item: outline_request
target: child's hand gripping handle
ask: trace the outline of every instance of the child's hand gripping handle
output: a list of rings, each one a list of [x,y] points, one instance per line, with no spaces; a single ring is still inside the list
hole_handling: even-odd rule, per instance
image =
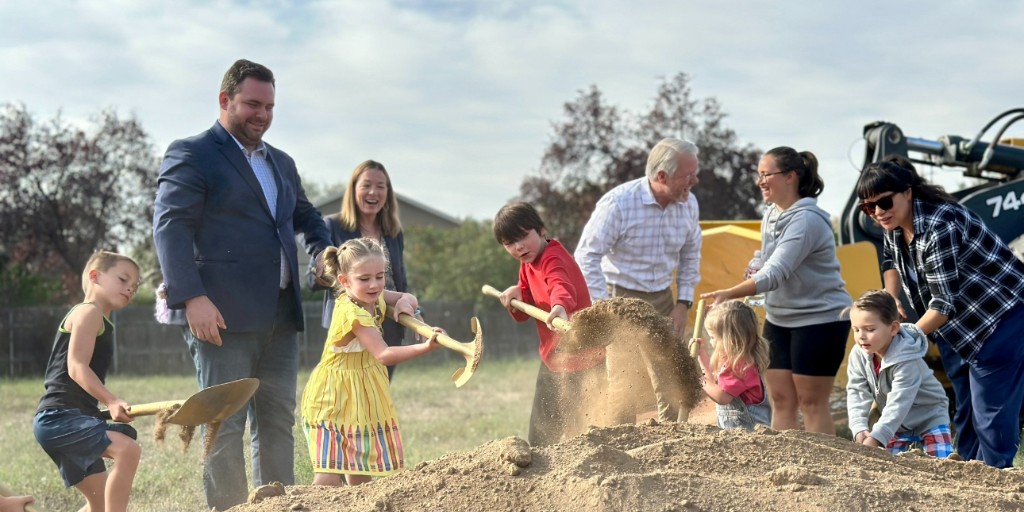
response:
[[[703,329],[704,318],[706,309],[706,303],[704,299],[700,299],[697,304],[693,333],[692,338],[702,338],[701,332]],[[697,357],[700,345],[691,341],[689,345],[689,350],[692,357]]]
[[[171,409],[176,406],[180,406],[185,402],[182,400],[174,400],[170,401],[166,401],[132,405],[127,408],[127,412],[133,417],[142,416],[154,415],[165,409]],[[111,420],[111,415],[109,410],[102,410],[100,413],[101,418],[107,420]]]
[[[476,317],[471,317],[471,331],[476,335],[472,342],[460,342],[442,333],[435,332],[434,327],[421,321],[406,313],[400,313],[397,319],[398,323],[412,330],[425,338],[436,336],[435,340],[440,345],[461,354],[466,360],[466,366],[456,371],[451,379],[457,387],[463,386],[475,373],[482,358],[483,350],[483,334],[482,329]],[[394,317],[394,312],[389,305],[387,312],[388,317]]]
[[[541,322],[546,322],[550,314],[550,312],[526,303],[516,299],[512,299],[509,304],[514,308]],[[568,332],[571,328],[571,323],[557,317],[552,320],[552,324],[557,331],[562,332]],[[502,292],[491,286],[485,284],[482,288],[482,293],[495,298],[499,298]]]

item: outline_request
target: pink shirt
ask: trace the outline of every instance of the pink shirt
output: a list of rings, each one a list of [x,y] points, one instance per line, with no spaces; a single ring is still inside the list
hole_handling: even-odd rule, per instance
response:
[[[746,369],[742,376],[738,377],[725,365],[718,376],[718,384],[721,389],[732,396],[740,398],[744,404],[751,405],[761,403],[764,399],[764,391],[759,373],[756,366],[752,365]],[[741,361],[741,365],[746,362]]]

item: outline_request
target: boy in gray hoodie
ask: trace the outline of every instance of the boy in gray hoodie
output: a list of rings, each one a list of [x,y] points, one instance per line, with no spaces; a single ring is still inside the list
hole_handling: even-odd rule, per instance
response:
[[[895,298],[881,290],[865,292],[850,308],[850,317],[856,345],[850,352],[847,370],[848,375],[847,398],[849,426],[856,442],[870,446],[885,447],[892,455],[905,451],[914,443],[920,443],[927,454],[944,459],[953,453],[947,397],[941,385],[923,360],[928,343],[923,333],[913,324],[900,324]],[[868,418],[873,400],[882,414],[873,427],[869,427]]]

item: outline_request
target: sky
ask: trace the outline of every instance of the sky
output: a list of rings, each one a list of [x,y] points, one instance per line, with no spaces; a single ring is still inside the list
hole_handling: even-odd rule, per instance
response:
[[[661,79],[687,72],[695,98],[717,98],[741,142],[764,150],[783,145],[817,154],[825,184],[820,205],[838,216],[854,184],[864,148],[861,138],[864,124],[882,119],[898,124],[908,136],[932,139],[949,134],[972,138],[990,118],[1023,103],[1024,69],[1014,57],[1024,42],[1024,3],[1004,0],[931,2],[825,2],[818,0],[714,2],[629,0],[499,1],[484,0],[303,2],[224,0],[0,1],[0,103],[23,103],[38,121],[60,116],[83,126],[104,107],[138,118],[151,137],[155,152],[161,155],[171,141],[207,130],[218,117],[217,94],[224,71],[238,58],[247,58],[272,68],[277,80],[275,119],[264,140],[294,156],[304,181],[331,185],[345,182],[357,163],[371,158],[386,164],[397,192],[455,217],[489,218],[518,191],[523,178],[536,172],[564,104],[594,84],[610,104],[637,112],[648,108]],[[957,170],[935,170],[927,175],[951,188],[964,182]],[[1007,134],[1022,136],[1024,122]]]

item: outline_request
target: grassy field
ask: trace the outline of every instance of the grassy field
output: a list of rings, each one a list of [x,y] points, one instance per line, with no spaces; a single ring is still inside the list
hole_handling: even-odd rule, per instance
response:
[[[450,362],[409,362],[398,367],[392,389],[402,426],[407,468],[450,452],[472,449],[488,441],[515,435],[525,439],[538,362],[530,360],[489,360],[481,364],[477,373],[462,389],[456,389],[448,379],[458,365]],[[33,494],[43,511],[77,510],[85,501],[75,489],[64,489],[57,469],[35,442],[32,432],[32,418],[42,390],[41,379],[0,381],[4,404],[0,427],[0,481],[17,492]],[[131,510],[140,511],[205,511],[201,485],[201,436],[197,433],[189,450],[183,454],[176,427],[169,428],[163,446],[153,441],[153,417],[144,417],[135,421],[143,449],[143,459],[133,489]],[[130,402],[139,403],[186,398],[197,390],[193,376],[158,376],[142,377],[112,376],[108,381],[109,387]],[[303,433],[296,427],[296,478],[298,484],[309,484],[312,478]],[[300,392],[309,373],[300,374]]]

